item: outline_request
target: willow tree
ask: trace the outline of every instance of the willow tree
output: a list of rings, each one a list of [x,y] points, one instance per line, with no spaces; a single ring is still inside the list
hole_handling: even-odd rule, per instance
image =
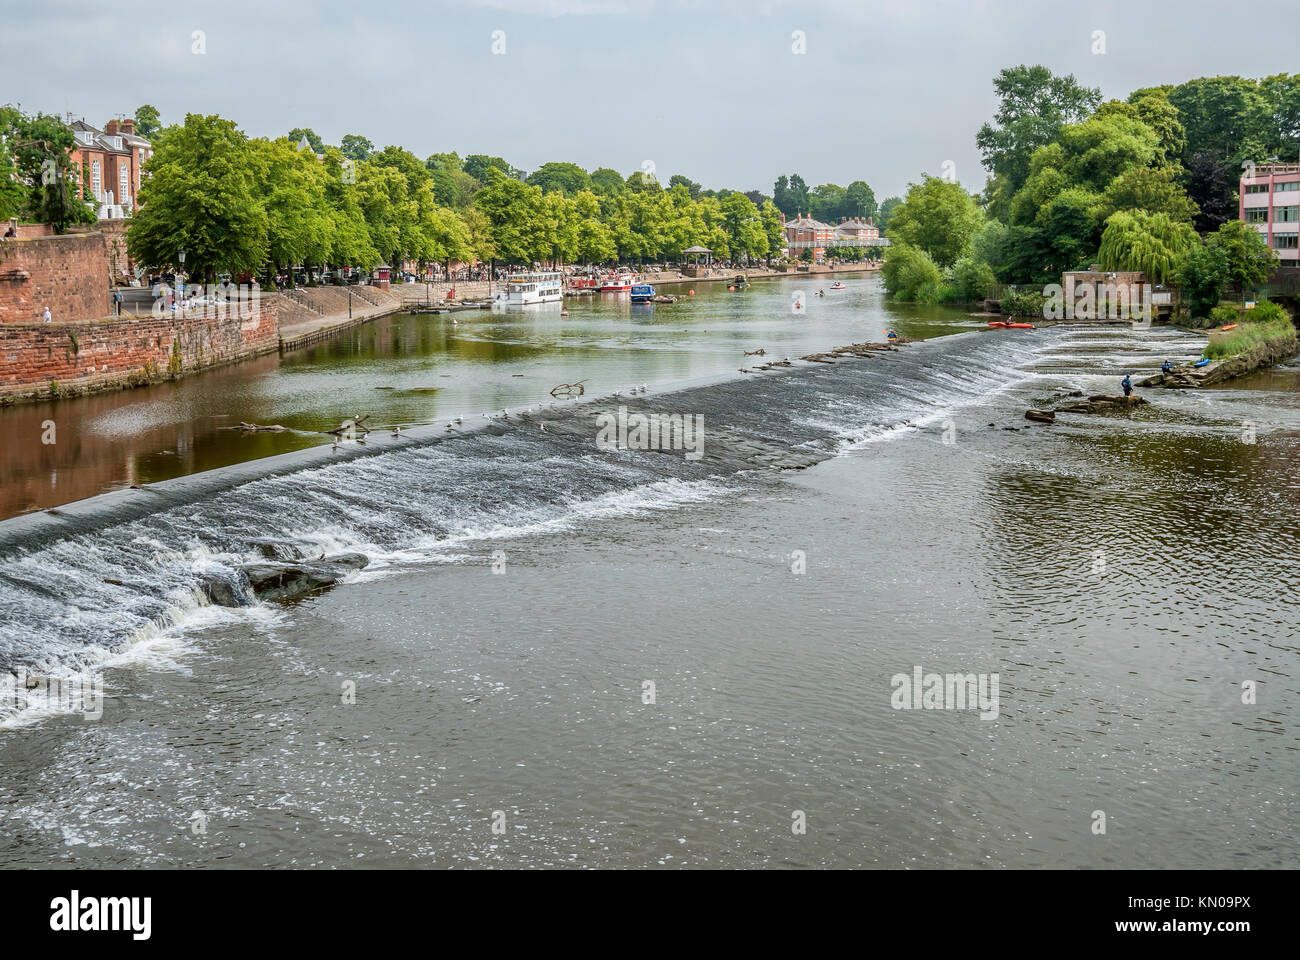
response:
[[[1127,210],[1113,213],[1106,222],[1100,243],[1099,262],[1103,269],[1117,271],[1142,271],[1152,282],[1163,283],[1175,276],[1200,241],[1191,225],[1173,220],[1165,213],[1151,213],[1141,210]]]

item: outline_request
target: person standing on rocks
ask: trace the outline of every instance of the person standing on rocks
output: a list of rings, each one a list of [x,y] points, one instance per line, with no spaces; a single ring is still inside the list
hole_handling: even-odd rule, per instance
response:
[[[1133,385],[1131,379],[1131,374],[1126,374],[1121,383],[1125,398],[1129,398],[1131,396],[1133,389]]]

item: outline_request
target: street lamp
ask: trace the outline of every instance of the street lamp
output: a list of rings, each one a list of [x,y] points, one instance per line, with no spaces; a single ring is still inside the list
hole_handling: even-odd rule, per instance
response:
[[[180,249],[178,253],[178,259],[180,267],[180,283],[178,284],[183,302],[184,288],[184,266],[186,258],[186,252],[184,249]]]

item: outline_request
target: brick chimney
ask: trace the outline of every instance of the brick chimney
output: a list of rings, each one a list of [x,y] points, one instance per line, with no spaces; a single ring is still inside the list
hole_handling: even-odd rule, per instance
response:
[[[117,136],[119,128],[118,121],[114,119],[108,121],[105,131],[108,136]]]
[[[134,118],[124,118],[120,124],[120,129],[122,133],[129,135],[134,135]]]

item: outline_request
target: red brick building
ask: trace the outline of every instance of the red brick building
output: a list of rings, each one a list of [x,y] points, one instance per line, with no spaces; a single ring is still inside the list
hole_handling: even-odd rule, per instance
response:
[[[821,260],[824,256],[825,247],[832,246],[835,238],[836,228],[818,220],[800,215],[793,220],[785,221],[784,226],[787,246],[791,256],[798,257],[804,249],[812,248],[814,259]]]
[[[128,118],[121,121],[111,120],[102,131],[81,120],[70,123],[77,141],[70,157],[84,187],[87,183],[95,200],[98,219],[121,219],[136,209],[138,193],[142,182],[142,166],[152,153],[150,141],[135,135],[134,119]]]
[[[878,241],[880,237],[879,229],[875,226],[872,218],[856,218],[841,218],[841,222],[835,227],[835,234],[837,239],[861,241]]]

